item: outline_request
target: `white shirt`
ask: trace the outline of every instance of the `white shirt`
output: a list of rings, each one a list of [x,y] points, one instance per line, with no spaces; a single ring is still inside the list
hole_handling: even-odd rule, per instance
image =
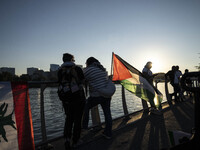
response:
[[[175,72],[174,77],[174,84],[178,84],[179,82],[180,76],[182,76],[182,72],[178,70],[178,71]]]

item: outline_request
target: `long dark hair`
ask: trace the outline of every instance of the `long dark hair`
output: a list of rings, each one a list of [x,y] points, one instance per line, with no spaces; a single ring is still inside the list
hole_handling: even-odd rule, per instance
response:
[[[92,66],[90,65],[98,67],[99,68],[104,71],[106,71],[106,70],[97,59],[93,57],[89,57],[86,61],[87,66]]]

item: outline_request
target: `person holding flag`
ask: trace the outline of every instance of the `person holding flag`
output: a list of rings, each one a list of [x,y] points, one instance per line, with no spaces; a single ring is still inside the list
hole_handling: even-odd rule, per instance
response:
[[[153,74],[151,70],[152,66],[152,62],[150,61],[148,61],[144,67],[142,71],[143,74],[147,81],[153,86],[154,86],[153,83],[153,78],[157,75],[159,74]],[[160,114],[159,110],[157,109],[156,108],[154,104],[150,103],[151,107],[150,112],[151,112],[155,114]],[[142,103],[143,107],[144,108],[148,107],[147,103],[148,102],[142,99]],[[158,108],[161,109],[161,107]]]
[[[159,74],[153,74],[151,70],[152,66],[152,62],[150,61],[148,62],[147,62],[142,71],[142,72],[145,77],[149,82],[149,83],[153,85],[153,78],[157,75]]]
[[[151,83],[148,80],[145,76],[145,75],[135,68],[128,63],[120,57],[117,55],[113,53],[112,67],[113,75],[113,81],[117,81],[124,86],[124,88],[134,94],[138,97],[142,99],[143,99],[151,104],[151,106],[154,106],[154,108],[159,109],[161,108],[161,104],[163,97],[162,93]],[[161,113],[158,110],[159,114]]]

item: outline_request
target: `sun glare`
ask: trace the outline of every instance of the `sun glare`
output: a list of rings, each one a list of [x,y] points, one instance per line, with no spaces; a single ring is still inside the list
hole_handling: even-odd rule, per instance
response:
[[[152,67],[151,69],[153,73],[163,72],[164,70],[164,62],[163,58],[164,56],[158,51],[160,50],[156,50],[159,48],[155,49],[157,48],[153,48],[151,49],[147,49],[146,48],[145,53],[142,54],[144,59],[143,58],[143,62],[145,62],[145,63],[149,61],[153,62],[152,63]]]
[[[156,57],[152,58],[150,60],[152,63],[152,69],[151,69],[153,73],[157,73],[162,71],[162,62]]]

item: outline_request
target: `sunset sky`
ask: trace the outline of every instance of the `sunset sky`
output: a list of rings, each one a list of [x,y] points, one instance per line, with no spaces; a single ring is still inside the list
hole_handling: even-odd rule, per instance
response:
[[[186,68],[190,71],[196,71],[195,67],[200,63],[200,0],[14,0],[0,0],[0,67],[15,67],[17,76],[26,73],[26,67],[36,67],[48,72],[51,64],[62,64],[62,54],[67,52],[75,55],[75,63],[85,66],[86,59],[91,56],[96,57],[106,68],[110,74],[112,53],[113,52],[117,54],[140,71],[142,70],[147,61],[152,61],[153,65],[152,72],[166,72],[170,69],[172,65],[178,65],[183,73]]]

